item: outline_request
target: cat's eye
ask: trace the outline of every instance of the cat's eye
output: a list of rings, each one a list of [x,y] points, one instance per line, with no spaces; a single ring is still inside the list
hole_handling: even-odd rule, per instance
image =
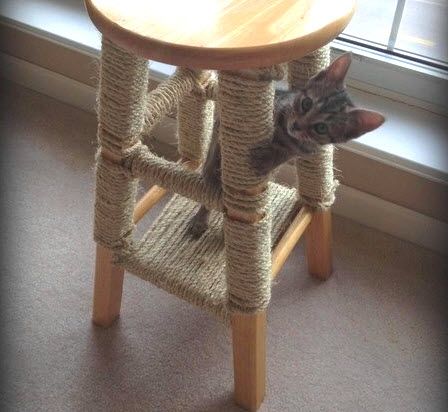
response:
[[[305,97],[302,101],[301,105],[303,112],[308,112],[311,108],[313,103],[311,98],[307,97]]]
[[[314,130],[319,134],[324,134],[328,132],[328,126],[324,123],[318,123],[314,125]]]

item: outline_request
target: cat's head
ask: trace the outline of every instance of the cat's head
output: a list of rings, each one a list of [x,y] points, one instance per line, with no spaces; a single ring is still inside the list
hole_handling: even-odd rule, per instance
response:
[[[291,106],[283,113],[286,132],[292,137],[304,143],[321,145],[332,143],[342,143],[360,136],[377,128],[383,124],[385,120],[382,114],[372,111],[356,108],[350,100],[345,87],[345,78],[351,63],[351,55],[346,53],[335,60],[325,69],[310,79],[303,88],[297,92]]]

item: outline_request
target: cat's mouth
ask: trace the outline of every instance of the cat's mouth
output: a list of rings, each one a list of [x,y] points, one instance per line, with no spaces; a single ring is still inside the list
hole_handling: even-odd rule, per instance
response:
[[[298,134],[294,137],[300,142],[304,142],[302,143],[311,142],[313,139],[306,133],[299,133],[301,134]]]

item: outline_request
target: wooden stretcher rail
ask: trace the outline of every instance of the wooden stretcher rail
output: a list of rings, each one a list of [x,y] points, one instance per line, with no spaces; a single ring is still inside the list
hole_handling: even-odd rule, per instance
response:
[[[133,217],[135,223],[141,220],[149,210],[157,204],[168,192],[168,190],[164,188],[157,185],[155,185],[150,188],[146,194],[142,196],[135,206]],[[190,170],[195,170],[199,167],[198,162],[185,159],[181,159],[178,163],[182,164],[186,168]]]
[[[302,207],[282,237],[272,253],[272,271],[271,275],[273,280],[277,276],[291,252],[312,220],[313,213],[311,209],[307,207]]]

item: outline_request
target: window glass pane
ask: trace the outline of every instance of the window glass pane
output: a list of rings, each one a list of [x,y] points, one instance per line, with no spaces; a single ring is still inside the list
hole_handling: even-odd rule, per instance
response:
[[[358,0],[357,5],[357,9],[352,20],[344,32],[344,34],[366,40],[380,45],[387,46],[397,5],[397,0]]]
[[[396,51],[401,50],[444,62],[448,62],[448,41],[447,37],[448,13],[448,0],[407,0],[405,6],[395,46]]]

